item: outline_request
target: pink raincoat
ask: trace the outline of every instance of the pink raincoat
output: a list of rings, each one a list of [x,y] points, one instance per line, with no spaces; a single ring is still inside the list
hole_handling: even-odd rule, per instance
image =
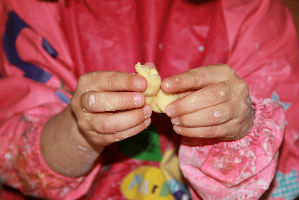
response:
[[[0,2],[0,89],[0,173],[1,181],[20,190],[25,194],[55,199],[158,199],[244,199],[294,199],[299,193],[298,175],[299,171],[298,72],[298,50],[295,30],[289,13],[279,0],[229,0],[207,1],[171,0],[128,0],[94,1],[74,0],[55,2],[46,2],[34,0],[5,0]],[[112,145],[105,150],[96,165],[86,176],[75,178],[66,177],[56,173],[49,168],[43,159],[40,149],[40,135],[43,126],[48,119],[63,109],[69,102],[79,76],[87,72],[98,70],[133,72],[136,62],[144,63],[149,61],[154,63],[163,78],[200,66],[221,63],[227,63],[249,84],[251,96],[256,112],[256,116],[253,128],[247,136],[237,141],[214,144],[199,144],[195,146],[184,145],[185,138],[181,138],[174,133],[169,119],[165,115],[154,114],[151,127],[136,136]],[[0,199],[14,196],[4,191],[0,195]]]

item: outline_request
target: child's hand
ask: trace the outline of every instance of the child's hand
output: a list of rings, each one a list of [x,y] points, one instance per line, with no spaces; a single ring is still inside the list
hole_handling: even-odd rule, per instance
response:
[[[114,142],[119,141],[132,136],[142,131],[149,125],[151,120],[150,118],[152,111],[150,107],[145,105],[145,99],[142,93],[146,88],[147,84],[145,79],[139,75],[119,72],[91,72],[80,77],[78,83],[75,93],[71,101],[71,107],[76,117],[78,125],[86,139],[94,146],[104,147]]]
[[[196,68],[168,78],[162,82],[162,89],[168,93],[178,93],[192,90],[192,93],[177,100],[168,105],[166,109],[166,114],[170,117],[174,126],[174,130],[179,134],[190,137],[215,138],[220,138],[223,140],[233,140],[238,139],[246,135],[252,127],[255,116],[251,102],[248,87],[245,81],[238,77],[228,65],[214,65],[212,66]]]

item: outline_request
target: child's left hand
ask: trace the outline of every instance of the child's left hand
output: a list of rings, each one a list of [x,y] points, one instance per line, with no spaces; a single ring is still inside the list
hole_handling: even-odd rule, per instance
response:
[[[168,93],[178,93],[192,91],[191,93],[169,104],[166,109],[166,113],[171,119],[175,132],[184,136],[202,138],[217,138],[226,141],[240,139],[248,134],[253,125],[255,114],[250,97],[247,83],[235,74],[233,70],[227,65],[222,64],[196,68],[168,78],[163,81],[161,86],[164,91]]]

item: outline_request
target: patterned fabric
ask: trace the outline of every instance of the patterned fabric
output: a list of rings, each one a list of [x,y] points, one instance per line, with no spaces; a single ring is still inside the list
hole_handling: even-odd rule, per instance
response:
[[[280,197],[289,200],[294,199],[299,195],[299,191],[298,174],[296,170],[294,170],[287,174],[284,174],[280,172],[277,172],[276,177],[277,183],[278,181],[278,185],[275,189],[271,196],[274,197]]]
[[[248,199],[258,199],[268,187],[272,180],[275,173],[275,168],[278,156],[278,149],[281,142],[283,131],[282,127],[284,126],[283,112],[281,108],[277,103],[269,104],[269,100],[261,101],[253,98],[253,101],[256,105],[256,115],[255,124],[250,133],[241,140],[230,142],[225,142],[215,145],[206,145],[202,148],[186,146],[188,145],[181,146],[179,155],[182,170],[185,176],[192,184],[196,191],[205,199],[214,200],[217,193],[217,199],[241,199],[245,197]],[[270,119],[266,116],[277,116]]]

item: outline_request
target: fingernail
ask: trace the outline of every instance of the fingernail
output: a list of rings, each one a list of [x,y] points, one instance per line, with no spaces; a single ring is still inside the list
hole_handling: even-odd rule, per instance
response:
[[[143,95],[139,94],[135,94],[133,98],[135,105],[139,107],[140,105],[141,107],[144,103],[144,100]]]
[[[146,62],[144,65],[151,69],[156,67],[155,66],[152,62],[151,62]]]
[[[171,120],[172,124],[176,125],[180,125],[180,123],[178,119],[179,118],[172,118]]]
[[[151,119],[149,118],[150,119],[146,119],[144,122],[144,123],[147,127],[151,122]]]
[[[173,126],[174,131],[179,134],[182,132],[182,128],[179,126],[175,126],[177,125]]]
[[[152,113],[152,109],[148,106],[145,106],[143,110],[144,111],[144,115],[146,119],[150,117]]]
[[[169,105],[166,107],[166,111],[165,111],[168,116],[170,117],[175,115],[175,110],[173,105]]]
[[[170,86],[170,85],[167,81],[165,84],[166,89],[167,88],[171,87]]]

